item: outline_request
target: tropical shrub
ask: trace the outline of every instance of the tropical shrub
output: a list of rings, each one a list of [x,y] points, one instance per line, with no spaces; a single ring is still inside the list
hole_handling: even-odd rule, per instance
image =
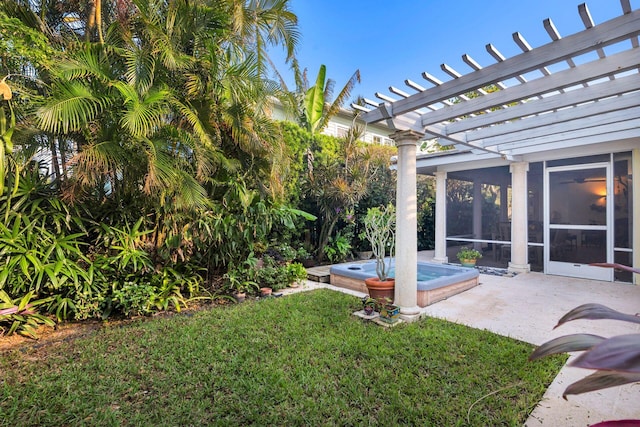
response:
[[[256,275],[255,270],[255,266],[250,269],[243,265],[239,267],[231,268],[228,272],[223,275],[225,291],[229,293],[256,293],[259,289],[258,283],[253,279]]]
[[[299,263],[295,262],[287,265],[288,277],[288,284],[291,285],[295,283],[304,282],[307,278],[307,272],[303,265]]]
[[[115,304],[115,308],[119,310],[126,316],[147,315],[152,312],[152,301],[155,295],[155,289],[153,286],[134,282],[125,282],[123,285],[113,290],[113,300]]]
[[[50,312],[55,312],[58,318],[68,318],[69,308],[73,311],[74,302],[81,294],[85,299],[90,298],[92,294],[100,292],[100,283],[94,282],[96,270],[89,268],[90,261],[84,254],[87,221],[81,217],[76,209],[68,206],[57,197],[54,186],[41,175],[36,167],[24,170],[21,176],[13,175],[10,179],[15,179],[16,183],[5,188],[5,192],[0,198],[0,215],[5,220],[0,225],[0,253],[2,257],[0,273],[0,288],[15,299],[32,293],[32,297],[45,298],[48,302],[47,307]]]
[[[597,370],[593,374],[568,386],[563,393],[563,399],[569,394],[579,394],[640,381],[640,334],[635,333],[607,338],[590,334],[576,334],[559,337],[541,345],[530,356],[531,361],[545,356],[564,352],[585,351],[568,365],[570,366]],[[583,319],[595,320],[600,319],[606,319],[617,320],[640,324],[640,312],[633,315],[622,313],[600,304],[589,303],[575,308],[562,317],[554,329],[569,321]],[[640,274],[640,270],[632,267],[615,263],[593,263],[592,266],[624,270],[636,274]],[[626,422],[620,421],[605,422],[597,425],[638,425],[638,420]]]
[[[282,289],[288,286],[289,275],[286,262],[278,261],[269,255],[265,255],[263,258],[263,267],[256,269],[255,280],[259,285],[261,287],[267,287],[271,288],[275,291]]]
[[[13,299],[4,291],[0,290],[0,335],[16,333],[32,338],[37,338],[35,329],[40,325],[54,326],[54,322],[49,318],[38,313],[36,307],[47,303],[49,299],[32,300],[34,293],[30,292],[19,298]]]
[[[334,236],[329,238],[328,244],[324,247],[324,251],[327,258],[331,263],[339,263],[345,261],[351,253],[352,246],[351,248],[350,238],[343,236],[340,232]]]
[[[434,178],[420,175],[418,177],[417,189],[418,191],[417,200],[419,201],[418,210],[417,228],[418,236],[418,250],[430,250],[435,248],[435,201]]]
[[[564,398],[570,394],[579,394],[640,381],[640,334],[636,333],[607,338],[591,334],[576,334],[559,337],[549,341],[538,347],[530,356],[531,361],[548,355],[576,351],[584,351],[581,355],[570,362],[569,366],[595,370],[596,372],[568,386],[563,393]],[[617,320],[640,324],[640,316],[622,313],[600,304],[583,304],[565,314],[554,328],[556,328],[569,321],[584,319],[608,319]]]

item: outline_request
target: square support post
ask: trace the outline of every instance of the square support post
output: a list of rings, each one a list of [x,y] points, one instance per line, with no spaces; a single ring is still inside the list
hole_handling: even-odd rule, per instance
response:
[[[511,235],[511,260],[509,264],[508,270],[513,272],[522,273],[531,271],[528,261],[528,205],[527,173],[529,169],[528,162],[511,163],[510,170],[512,177],[512,212]]]

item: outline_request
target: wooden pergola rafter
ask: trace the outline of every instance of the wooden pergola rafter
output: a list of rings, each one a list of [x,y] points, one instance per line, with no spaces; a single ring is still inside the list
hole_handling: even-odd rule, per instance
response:
[[[364,106],[352,105],[362,112],[361,117],[367,123],[385,121],[394,130],[411,130],[426,134],[425,138],[439,138],[461,151],[478,155],[514,160],[531,153],[600,142],[612,131],[621,139],[637,136],[640,125],[640,51],[638,41],[640,33],[640,10],[632,10],[628,0],[620,0],[621,15],[595,26],[585,3],[577,8],[585,30],[563,38],[549,18],[542,22],[551,42],[533,49],[520,33],[513,33],[513,40],[523,52],[507,59],[490,43],[485,47],[496,63],[483,67],[466,54],[462,58],[472,71],[463,75],[446,64],[440,66],[453,79],[443,82],[426,72],[421,75],[433,87],[427,88],[410,80],[405,80],[408,92],[390,86],[391,96],[377,93],[378,102],[367,99]],[[604,49],[614,45],[613,53],[607,55]],[[595,59],[584,63],[584,56],[589,54]],[[492,86],[496,89],[490,92],[485,89]]]

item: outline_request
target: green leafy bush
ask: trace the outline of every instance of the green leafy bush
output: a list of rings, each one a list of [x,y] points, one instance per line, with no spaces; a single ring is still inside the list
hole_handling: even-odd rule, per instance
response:
[[[288,265],[287,266],[288,279],[287,281],[288,285],[292,285],[292,284],[306,280],[307,276],[307,272],[303,265],[299,263],[295,262]]]
[[[114,289],[113,294],[113,299],[118,309],[127,316],[140,315],[149,315],[152,311],[152,305],[155,294],[155,289],[153,286],[131,282],[126,282],[123,286],[118,289]]]
[[[327,258],[331,263],[337,263],[345,261],[351,252],[351,246],[350,239],[338,233],[336,236],[329,238],[329,243],[324,247],[324,251]]]

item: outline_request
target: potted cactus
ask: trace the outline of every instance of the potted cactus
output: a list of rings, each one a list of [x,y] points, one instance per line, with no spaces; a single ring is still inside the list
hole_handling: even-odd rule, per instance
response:
[[[365,236],[369,240],[375,260],[377,277],[365,279],[365,283],[372,298],[379,299],[389,298],[391,301],[394,297],[395,280],[389,276],[395,247],[395,222],[396,218],[394,205],[390,204],[388,206],[369,208],[363,222],[365,227]],[[388,249],[389,257],[385,257]]]

